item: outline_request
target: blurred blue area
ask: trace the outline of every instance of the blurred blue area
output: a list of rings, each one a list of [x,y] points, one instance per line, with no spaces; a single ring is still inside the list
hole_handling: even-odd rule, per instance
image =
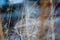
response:
[[[60,16],[60,8],[57,8],[56,12],[55,10],[55,14],[59,14]]]
[[[8,4],[10,5],[17,4],[23,4],[24,0],[9,0]]]
[[[5,0],[0,0],[0,6],[1,6],[5,5]]]
[[[20,40],[20,36],[16,34],[17,35],[13,35],[9,36],[7,40]]]
[[[0,0],[0,6],[7,5],[7,4],[10,5],[19,4],[23,4],[24,0],[7,0],[9,1],[4,0]]]

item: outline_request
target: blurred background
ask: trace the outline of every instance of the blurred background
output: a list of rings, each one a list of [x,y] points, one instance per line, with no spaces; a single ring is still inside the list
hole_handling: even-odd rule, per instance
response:
[[[60,24],[60,0],[0,0],[0,40],[60,40],[60,34],[59,36],[60,32],[60,26],[59,28]]]

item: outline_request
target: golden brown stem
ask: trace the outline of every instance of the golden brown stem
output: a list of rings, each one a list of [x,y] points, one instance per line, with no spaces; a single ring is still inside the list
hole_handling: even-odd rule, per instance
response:
[[[44,24],[46,17],[45,18],[46,14],[46,9],[48,5],[48,0],[43,0],[42,8],[42,12],[40,18],[41,24],[39,32],[39,40],[41,40],[45,35],[45,28],[46,28]]]
[[[4,37],[2,29],[2,19],[0,17],[0,36],[2,40],[4,40]]]

